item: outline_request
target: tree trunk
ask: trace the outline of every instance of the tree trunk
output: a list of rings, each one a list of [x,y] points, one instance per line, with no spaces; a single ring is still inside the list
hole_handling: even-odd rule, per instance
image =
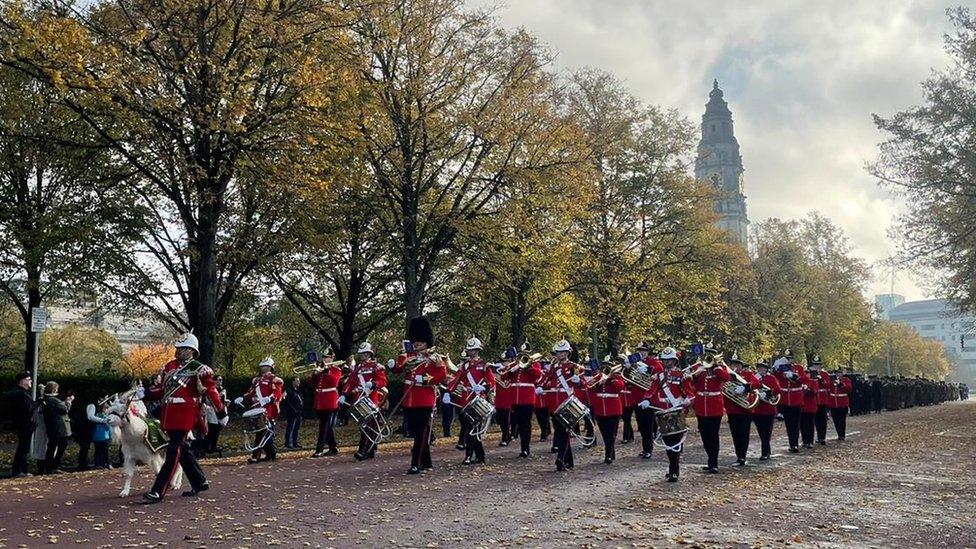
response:
[[[213,206],[201,206],[196,245],[197,258],[191,262],[191,277],[188,315],[193,332],[197,336],[199,343],[199,360],[208,364],[213,360],[215,345],[215,333],[217,326],[216,311],[217,301],[216,237],[216,216]]]
[[[616,356],[619,352],[621,321],[618,319],[614,319],[607,322],[606,329],[606,334],[607,340],[606,345],[608,354]]]

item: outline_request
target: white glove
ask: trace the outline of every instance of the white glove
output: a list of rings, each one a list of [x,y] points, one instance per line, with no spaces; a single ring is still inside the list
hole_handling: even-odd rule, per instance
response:
[[[542,395],[544,391],[543,390],[541,387],[536,387],[535,392],[538,395]]]
[[[662,371],[656,374],[656,379],[659,381],[664,381],[666,376],[665,374],[666,373]]]
[[[577,384],[580,382],[580,378],[579,375],[574,374],[570,379],[571,382],[575,384]]]
[[[391,358],[387,362],[387,367],[388,369],[392,369],[395,365],[395,360]]]
[[[482,385],[477,383],[471,386],[472,391],[476,393],[480,393],[485,391],[485,387]]]
[[[639,402],[638,405],[641,409],[647,409],[651,407],[651,405],[649,401],[645,399]]]
[[[791,371],[787,371],[784,375],[787,379],[792,379],[795,377],[795,373]]]
[[[145,389],[141,386],[136,389],[136,395],[137,399],[143,399],[145,396]]]
[[[734,390],[735,394],[740,395],[744,393],[745,391],[745,387],[741,385],[737,385]]]
[[[345,404],[346,403],[346,399],[345,395],[340,395],[338,399],[338,403],[340,406]]]
[[[271,402],[271,398],[269,397],[263,397],[259,399],[259,403],[261,406],[265,406],[269,404]]]
[[[218,420],[220,425],[222,426],[226,426],[229,422],[229,416],[224,416],[224,417],[219,420]]]
[[[418,374],[414,377],[415,384],[423,384],[424,380],[422,375]]]
[[[237,397],[233,402],[235,404],[240,406],[243,405],[243,397]]]
[[[647,374],[648,372],[648,367],[645,365],[641,365],[637,367],[637,371],[642,374]]]
[[[686,397],[682,400],[681,404],[682,406],[687,407],[691,405],[692,403],[691,399],[690,399]]]
[[[451,402],[450,394],[449,393],[445,393],[442,398],[442,402],[445,404],[450,404]]]
[[[366,381],[363,386],[364,390],[368,391],[372,389],[374,385],[372,381]]]

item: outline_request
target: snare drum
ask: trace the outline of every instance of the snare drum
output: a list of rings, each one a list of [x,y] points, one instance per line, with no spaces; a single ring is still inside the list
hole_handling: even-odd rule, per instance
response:
[[[379,410],[375,403],[367,396],[364,395],[357,400],[350,409],[350,417],[360,425],[370,420],[378,414]]]
[[[257,432],[267,428],[268,423],[266,411],[262,406],[245,411],[242,415],[242,419],[244,424],[244,428],[246,432]]]
[[[568,430],[576,426],[580,420],[588,414],[589,410],[585,404],[573,394],[568,399],[561,404],[555,411],[553,415],[553,420],[559,424],[562,428]]]
[[[655,416],[658,426],[659,433],[663,436],[680,434],[688,431],[689,429],[687,425],[685,409],[681,407],[677,407],[656,412]]]
[[[470,421],[472,425],[479,425],[489,420],[494,411],[493,405],[485,398],[479,395],[472,398],[466,406],[461,411],[462,415]]]

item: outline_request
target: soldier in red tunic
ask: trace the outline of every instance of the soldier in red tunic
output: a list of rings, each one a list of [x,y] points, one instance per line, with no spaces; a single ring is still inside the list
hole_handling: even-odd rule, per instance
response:
[[[816,369],[807,371],[807,376],[804,382],[803,401],[800,418],[800,429],[802,442],[804,447],[812,449],[814,444],[816,418],[819,407],[820,374],[819,369],[819,365],[813,365],[811,360],[810,367]]]
[[[561,340],[554,345],[553,350],[555,356],[550,368],[541,381],[541,389],[543,389],[550,414],[554,413],[562,403],[569,399],[581,386],[581,379],[577,372],[581,369],[578,365],[569,360],[569,356],[572,351],[571,345],[565,340]],[[558,472],[574,468],[574,461],[569,431],[557,423],[554,427],[554,435],[553,439],[556,456],[555,463]]]
[[[642,459],[651,459],[654,445],[654,440],[657,436],[657,424],[653,409],[636,406],[634,410],[638,428],[642,438],[642,450],[640,455]],[[660,359],[649,354],[649,345],[645,342],[641,342],[637,347],[637,353],[639,360],[635,367],[639,373],[655,377],[665,370]],[[636,405],[644,399],[645,390],[638,387],[631,387],[632,395],[636,400]],[[676,352],[673,358],[677,359]]]
[[[225,407],[215,386],[213,370],[195,359],[199,355],[198,340],[192,333],[186,333],[175,344],[175,358],[164,366],[157,378],[159,382],[152,386],[144,396],[145,400],[162,400],[161,428],[166,432],[169,439],[165,461],[156,477],[152,488],[143,497],[148,503],[157,503],[163,500],[177,465],[181,466],[191,487],[182,496],[192,497],[208,489],[209,484],[186,441],[188,433],[193,430],[200,416],[200,401],[208,397],[222,426],[227,424],[227,416]]]
[[[819,355],[815,355],[810,362],[810,370],[809,375],[817,380],[818,384],[817,395],[817,409],[814,421],[816,432],[816,442],[821,445],[826,445],[826,436],[828,421],[828,410],[829,390],[833,384],[831,379],[829,373],[822,369],[822,361]]]
[[[695,398],[695,393],[690,376],[686,375],[679,366],[679,358],[676,350],[671,347],[666,347],[661,351],[660,358],[663,367],[662,371],[654,375],[649,389],[644,393],[644,399],[638,404],[638,408],[648,410],[656,409],[661,411],[680,409],[682,415],[686,416],[687,410],[692,404]],[[680,455],[683,449],[685,432],[662,434],[662,441],[669,459],[669,468],[666,478],[669,482],[677,482],[679,475]]]
[[[499,443],[499,447],[507,447],[511,441],[512,423],[511,419],[512,399],[512,390],[507,381],[501,379],[500,372],[503,372],[504,364],[500,363],[492,365],[495,370],[497,382],[494,403],[496,410],[495,422],[499,425],[501,432],[501,439]],[[514,347],[509,347],[501,358],[506,361],[511,361],[515,359],[516,355],[516,351]]]
[[[830,409],[830,414],[839,440],[844,441],[846,437],[846,422],[850,401],[849,397],[852,390],[853,384],[851,378],[837,370],[832,377],[828,391],[827,404]]]
[[[368,342],[363,342],[357,350],[358,362],[347,378],[338,401],[340,406],[347,403],[354,404],[364,396],[368,398],[379,408],[386,399],[388,392],[387,386],[388,380],[385,368],[375,360],[372,345]],[[378,418],[372,417],[368,424],[360,425],[360,439],[358,448],[353,457],[358,461],[374,458],[380,429]]]
[[[461,410],[477,397],[488,398],[490,394],[494,392],[496,381],[493,369],[479,356],[482,349],[481,341],[474,337],[468,340],[465,351],[467,358],[462,364],[449,383],[443,397],[443,404],[448,405],[455,405]],[[460,420],[461,431],[464,438],[465,457],[462,465],[485,463],[485,451],[481,437],[472,434],[484,425],[475,425],[462,413]],[[451,395],[457,395],[454,399]]]
[[[696,392],[694,407],[700,435],[708,457],[708,464],[702,468],[709,473],[718,473],[718,458],[720,443],[719,433],[721,421],[724,414],[724,398],[721,391],[723,384],[730,380],[730,375],[721,358],[714,350],[707,347],[703,350],[706,356],[714,355],[712,364],[705,362],[700,363],[691,369],[692,382]]]
[[[274,360],[269,356],[262,360],[259,364],[260,375],[252,379],[252,385],[244,395],[235,399],[235,404],[242,405],[245,400],[249,401],[251,409],[260,407],[264,409],[270,436],[260,432],[255,435],[255,448],[247,462],[253,464],[262,461],[276,461],[275,431],[276,421],[279,415],[284,386],[283,380],[274,373]],[[260,442],[266,438],[265,442],[262,446]],[[260,457],[262,453],[266,454],[264,458]]]
[[[337,414],[339,410],[339,386],[342,374],[342,369],[334,363],[334,357],[329,349],[319,362],[311,377],[311,385],[314,391],[314,398],[313,405],[319,420],[319,426],[316,447],[313,457],[331,456],[338,454],[337,444],[334,432]],[[324,451],[327,444],[329,451]]]
[[[591,408],[595,416],[605,448],[605,464],[611,464],[616,460],[615,447],[615,441],[623,409],[623,404],[621,394],[625,387],[625,381],[619,372],[619,366],[615,366],[613,358],[608,354],[602,362],[600,370],[587,385],[590,392]]]
[[[406,474],[416,474],[432,467],[430,452],[431,422],[436,400],[436,386],[447,378],[447,366],[445,358],[431,351],[435,342],[432,327],[428,319],[422,316],[411,319],[408,328],[408,337],[413,348],[399,356],[393,368],[393,372],[405,374],[403,404],[410,431],[414,438],[411,456],[411,467]]]
[[[512,414],[511,419],[514,433],[520,440],[520,452],[519,457],[524,458],[530,456],[531,428],[531,423],[536,400],[543,390],[538,384],[543,376],[541,366],[538,361],[530,361],[527,351],[522,351],[515,359],[501,370],[501,376],[508,385],[510,392],[512,408]]]
[[[725,396],[725,409],[737,459],[735,466],[746,466],[752,419],[752,410],[740,406]],[[734,371],[747,382],[743,385],[737,383],[734,390],[737,395],[743,395],[754,390],[758,390],[761,384],[756,375],[750,370],[746,366],[735,352],[729,362]]]
[[[756,363],[757,377],[762,385],[768,389],[764,396],[762,387],[760,401],[752,412],[752,418],[755,424],[761,443],[761,453],[760,460],[765,461],[769,459],[771,454],[771,437],[777,411],[776,405],[768,404],[767,400],[773,400],[781,394],[780,386],[776,376],[769,372],[769,364],[760,361]]]
[[[799,450],[800,428],[800,418],[804,402],[804,392],[807,388],[808,377],[804,367],[799,364],[791,363],[791,354],[788,348],[782,357],[776,360],[774,364],[774,372],[781,389],[781,397],[780,408],[783,415],[789,443],[789,451],[796,454]]]

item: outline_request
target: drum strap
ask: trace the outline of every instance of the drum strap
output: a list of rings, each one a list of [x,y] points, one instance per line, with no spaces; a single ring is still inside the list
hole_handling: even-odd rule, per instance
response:
[[[470,368],[466,368],[466,373],[467,379],[469,383],[469,387],[473,387],[476,383],[471,373]]]
[[[668,386],[668,383],[664,383],[662,386],[662,389],[668,401],[672,407],[678,406],[680,400],[676,399]]]
[[[566,394],[571,395],[574,393],[572,388],[570,388],[568,382],[562,374],[562,370],[561,368],[556,372],[556,376]]]
[[[357,375],[359,382],[360,389],[364,392],[365,392],[366,381],[361,371],[361,369],[357,369]]]

